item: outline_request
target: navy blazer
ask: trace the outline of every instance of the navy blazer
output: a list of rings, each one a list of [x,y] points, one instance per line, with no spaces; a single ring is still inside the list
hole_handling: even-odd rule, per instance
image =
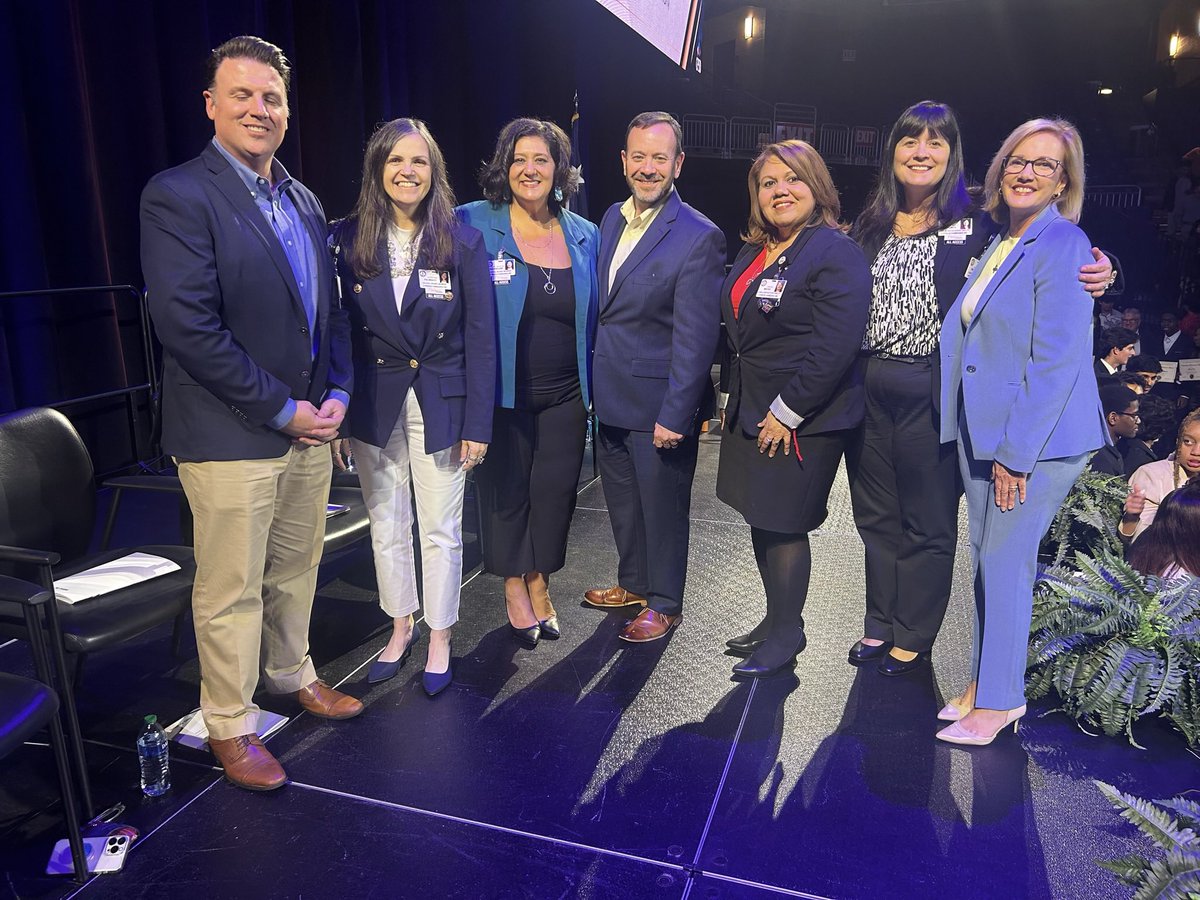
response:
[[[961,396],[973,454],[978,459],[994,459],[1016,472],[1029,473],[1038,460],[1073,457],[1110,443],[1092,364],[1091,304],[1079,296],[1078,267],[1091,261],[1090,244],[1081,229],[1062,218],[1052,203],[1028,227],[979,298],[972,319],[964,330],[960,308],[971,286],[987,266],[987,253],[957,298],[942,326],[940,349],[943,374],[941,440],[956,439]]]
[[[696,434],[702,421],[712,417],[714,402],[711,369],[720,337],[720,293],[726,256],[725,236],[712,222],[681,200],[678,191],[673,191],[609,286],[609,268],[626,223],[617,203],[609,208],[600,224],[601,246],[597,270],[601,294],[594,364],[594,404],[600,423],[635,431],[653,431],[656,423],[680,434]]]
[[[338,250],[342,300],[350,315],[356,390],[354,406],[349,416],[349,433],[353,438],[383,448],[392,434],[410,388],[415,392],[423,416],[426,454],[442,450],[461,440],[490,443],[496,378],[495,309],[492,300],[482,235],[475,229],[457,222],[450,274],[450,299],[429,297],[419,285],[419,270],[431,268],[427,244],[422,242],[401,305],[397,307],[384,244],[379,247],[380,274],[360,281]],[[335,244],[342,240],[342,232],[335,234]]]
[[[333,387],[350,392],[353,385],[347,320],[334,301],[333,263],[325,249],[326,218],[316,197],[294,179],[288,192],[314,245],[318,264],[316,325],[318,342],[315,358],[308,320],[293,273],[276,236],[237,172],[210,142],[198,158],[153,176],[141,195],[141,258],[154,327],[164,349],[162,446],[169,455],[188,461],[277,458],[288,452],[292,438],[268,425],[290,398],[318,405]]]
[[[498,331],[499,377],[496,405],[508,408],[515,407],[515,376],[518,332],[529,285],[529,271],[512,234],[508,204],[494,205],[484,200],[461,205],[456,209],[459,219],[482,232],[488,258],[495,259],[501,254],[516,260],[515,274],[508,284],[493,284]],[[590,407],[591,399],[592,357],[595,340],[595,326],[599,293],[596,265],[599,242],[599,231],[593,223],[563,208],[558,216],[570,257],[575,298],[575,334],[579,376],[584,405]]]
[[[856,427],[864,419],[861,350],[871,298],[871,274],[861,248],[843,233],[825,226],[815,226],[782,255],[790,259],[781,276],[775,263],[750,284],[734,318],[731,289],[761,251],[761,245],[744,244],[723,286],[722,307],[727,344],[722,369],[722,388],[730,394],[725,410],[727,429],[739,424],[746,435],[757,435],[760,423],[778,395],[789,409],[804,418],[796,433],[815,434]],[[783,277],[787,282],[778,307],[768,314],[760,309],[756,293],[762,277]],[[800,251],[795,259],[789,258],[794,247]]]

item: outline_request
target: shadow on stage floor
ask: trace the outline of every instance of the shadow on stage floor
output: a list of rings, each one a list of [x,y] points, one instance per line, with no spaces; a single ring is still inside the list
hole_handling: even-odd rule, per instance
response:
[[[813,538],[814,570],[808,610],[809,645],[793,673],[752,684],[732,680],[723,641],[757,621],[764,602],[744,523],[713,496],[717,443],[705,437],[696,484],[684,624],[665,641],[635,647],[616,637],[628,613],[602,614],[578,602],[584,589],[612,583],[616,562],[599,482],[583,481],[567,567],[552,580],[564,637],[527,651],[509,637],[499,579],[475,574],[464,584],[461,621],[454,631],[454,686],[434,701],[420,689],[424,645],[395,680],[369,688],[362,679],[387,623],[375,602],[369,557],[353,559],[319,594],[313,617],[312,651],[322,677],[365,701],[366,714],[343,724],[316,720],[279,698],[262,697],[263,706],[295,717],[269,743],[293,781],[274,794],[254,795],[225,784],[207,754],[176,752],[171,794],[153,801],[139,796],[133,741],[144,713],[172,720],[195,705],[198,671],[194,650],[173,660],[166,630],[89,662],[79,700],[97,806],[123,800],[141,834],[122,873],[94,879],[76,892],[84,898],[204,895],[220,897],[737,898],[1112,897],[1124,892],[1093,860],[1113,858],[1142,847],[1091,784],[1095,777],[1145,796],[1167,796],[1191,787],[1196,768],[1181,739],[1153,721],[1138,728],[1144,752],[1118,739],[1088,737],[1045,705],[1031,711],[1018,739],[1006,734],[991,747],[965,751],[935,742],[935,710],[964,682],[970,626],[965,553],[960,553],[951,609],[930,670],[895,680],[846,665],[845,650],[861,635],[863,559],[840,475],[826,525]],[[67,897],[73,885],[38,874],[61,827],[48,749],[29,745],[6,762],[0,796],[0,890],[22,897]],[[0,669],[26,669],[21,644],[0,648]]]

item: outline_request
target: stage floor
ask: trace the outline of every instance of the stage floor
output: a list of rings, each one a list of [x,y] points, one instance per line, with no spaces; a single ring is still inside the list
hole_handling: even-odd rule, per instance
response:
[[[178,752],[173,761],[174,790],[156,801],[139,797],[133,742],[142,713],[170,721],[195,705],[198,672],[193,647],[182,662],[170,658],[166,633],[89,661],[79,699],[98,808],[123,799],[142,834],[121,874],[95,878],[81,889],[38,874],[60,829],[48,750],[29,746],[5,763],[0,798],[0,889],[22,897],[146,898],[200,894],[219,897],[730,898],[1121,897],[1129,893],[1094,862],[1149,849],[1103,800],[1092,778],[1142,796],[1163,798],[1196,786],[1197,758],[1157,720],[1139,726],[1140,751],[1119,738],[1090,737],[1044,703],[990,747],[968,750],[937,743],[935,711],[964,684],[971,629],[966,550],[960,547],[953,600],[929,670],[895,680],[846,664],[846,650],[862,633],[863,563],[842,472],[823,528],[812,537],[814,569],[807,612],[809,643],[793,673],[750,684],[732,679],[723,641],[756,623],[765,603],[744,522],[714,497],[717,438],[705,436],[694,493],[691,554],[683,624],[666,641],[627,645],[616,634],[632,612],[603,614],[579,603],[584,589],[614,583],[616,562],[600,483],[583,479],[566,568],[551,582],[564,636],[527,651],[508,636],[500,579],[476,574],[464,583],[461,620],[454,633],[454,686],[432,701],[419,686],[424,644],[395,680],[371,688],[363,680],[366,666],[384,642],[367,560],[358,559],[320,593],[313,618],[313,653],[322,677],[365,701],[365,714],[342,724],[314,719],[286,701],[264,696],[262,706],[296,717],[268,742],[293,780],[278,792],[251,795],[224,782],[207,754]],[[0,670],[27,666],[20,644],[0,648]]]

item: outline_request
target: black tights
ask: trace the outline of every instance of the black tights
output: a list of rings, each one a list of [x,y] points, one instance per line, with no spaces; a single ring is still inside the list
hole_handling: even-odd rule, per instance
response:
[[[751,535],[755,556],[766,593],[767,611],[765,618],[751,633],[754,639],[795,644],[803,634],[803,609],[807,594],[811,571],[811,550],[807,533],[779,533],[751,527]]]

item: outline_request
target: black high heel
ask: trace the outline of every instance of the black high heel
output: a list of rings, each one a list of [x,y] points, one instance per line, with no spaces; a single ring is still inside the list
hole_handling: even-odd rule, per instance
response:
[[[509,626],[512,634],[517,641],[524,646],[531,649],[536,648],[541,636],[541,626],[538,624],[524,628],[513,625],[510,621]]]
[[[561,636],[561,632],[559,626],[557,615],[555,614],[539,622],[540,634],[540,639],[551,640],[558,640]]]
[[[931,659],[930,651],[920,651],[912,660],[904,661],[890,654],[883,657],[878,666],[878,671],[883,675],[892,677],[904,675],[914,671],[930,663]]]
[[[769,633],[770,623],[768,618],[765,618],[748,633],[727,640],[726,645],[729,650],[735,653],[748,656],[758,649],[764,642]]]
[[[851,665],[860,666],[880,659],[886,655],[893,646],[892,642],[887,642],[877,645],[870,645],[859,639],[848,651],[848,661]]]
[[[796,665],[798,655],[806,648],[806,636],[801,632],[798,639],[766,639],[749,659],[733,667],[733,674],[744,677],[755,678],[763,678],[770,677]]]

